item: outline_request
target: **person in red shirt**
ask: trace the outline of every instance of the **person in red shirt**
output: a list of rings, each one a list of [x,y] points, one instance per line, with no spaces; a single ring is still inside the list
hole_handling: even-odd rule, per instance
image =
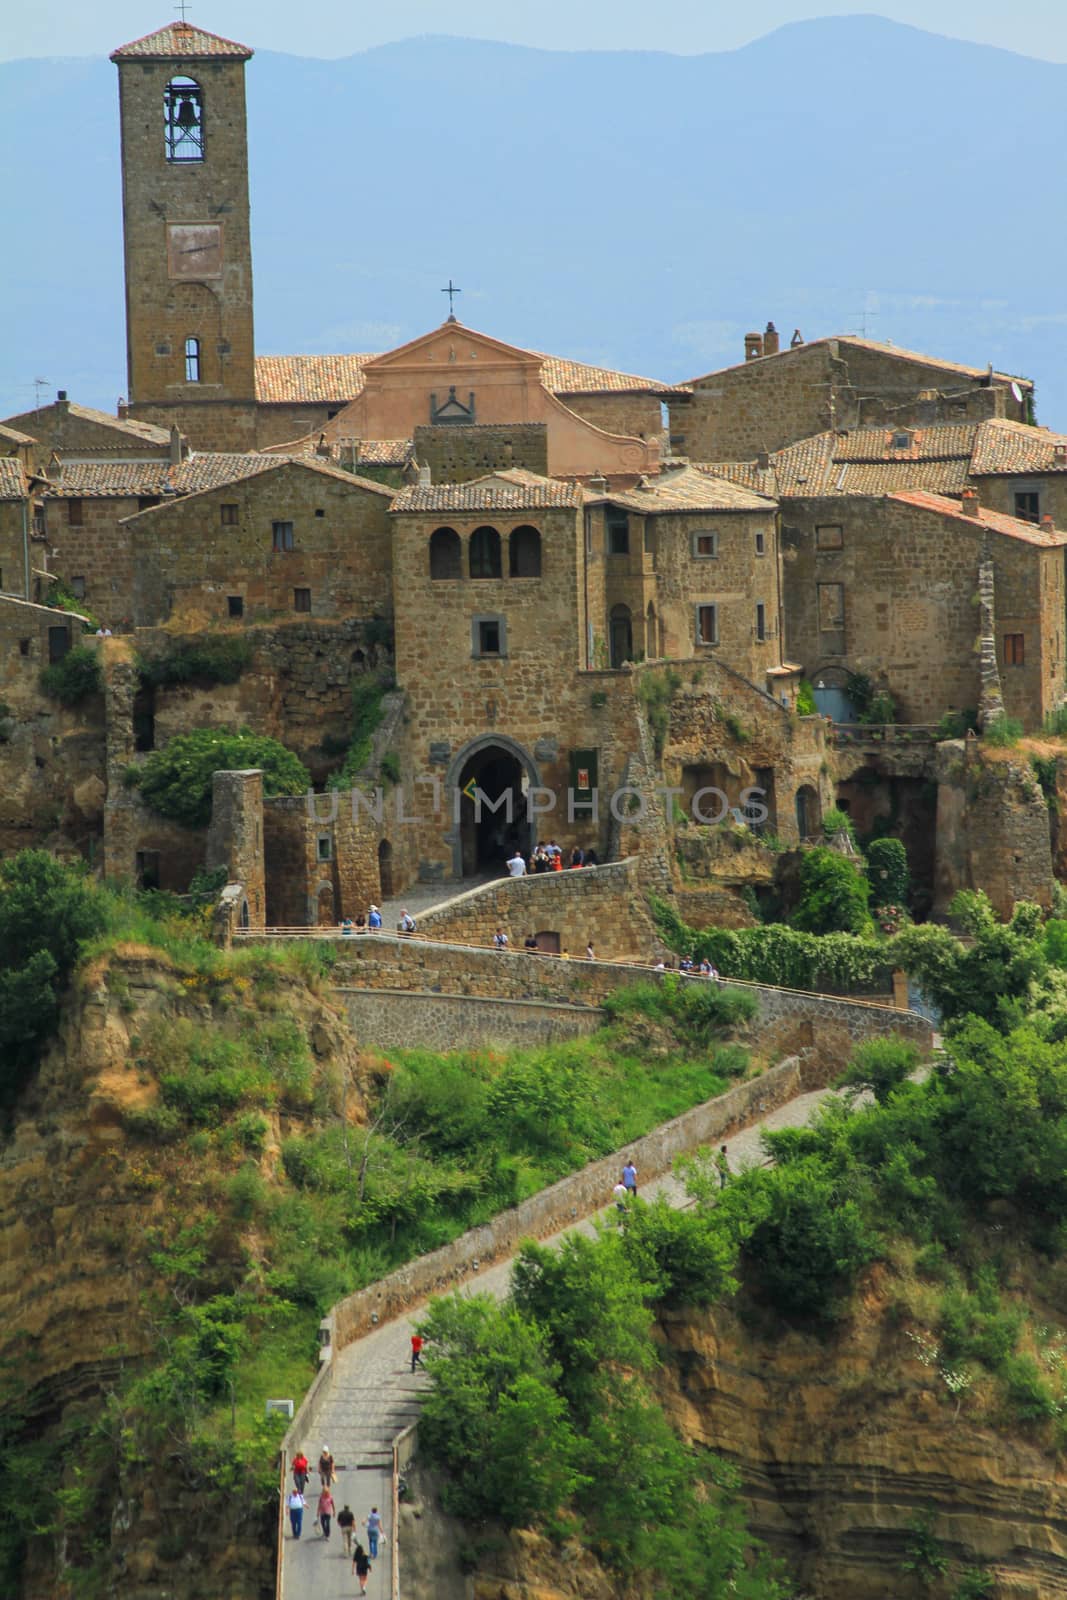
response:
[[[307,1457],[301,1449],[293,1459],[292,1468],[295,1485],[298,1492],[302,1493],[308,1478],[309,1466]]]
[[[421,1365],[421,1353],[424,1342],[422,1336],[416,1333],[411,1336],[411,1370],[413,1374],[417,1365]]]

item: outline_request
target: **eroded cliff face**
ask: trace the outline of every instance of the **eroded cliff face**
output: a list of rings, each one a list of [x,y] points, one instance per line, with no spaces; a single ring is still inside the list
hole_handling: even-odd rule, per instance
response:
[[[0,1148],[0,1370],[5,1376],[5,1402],[25,1415],[23,1440],[55,1439],[54,1475],[61,1487],[74,1487],[81,1463],[62,1444],[70,1425],[98,1413],[108,1392],[155,1347],[159,1330],[146,1306],[146,1292],[158,1289],[144,1246],[150,1230],[198,1218],[218,1200],[219,1170],[192,1160],[184,1142],[162,1144],[128,1130],[129,1113],[157,1102],[159,1086],[140,1058],[142,1036],[154,1023],[179,1021],[221,1026],[258,1004],[247,981],[203,980],[178,971],[162,952],[129,947],[81,972],[64,1007],[62,1027],[18,1109],[13,1133]],[[222,1600],[273,1595],[272,1526],[263,1527],[263,1504],[237,1505],[216,1491],[209,1494],[179,1453],[133,1467],[123,1466],[117,1439],[115,1468],[89,1514],[100,1551],[96,1594],[122,1595],[122,1600]],[[317,1070],[349,1081],[348,1115],[363,1118],[358,1054],[344,1019],[293,976],[281,973],[272,983],[270,1010],[294,1020],[307,1039]],[[84,1536],[60,1533],[31,1540],[19,1600],[59,1600],[76,1592],[68,1565],[84,1565]],[[266,1183],[273,1181],[289,1119],[283,1109],[266,1110],[267,1133],[257,1160]],[[235,1263],[256,1247],[233,1226],[232,1250]]]
[[[982,1420],[990,1410],[966,1394],[958,1410],[935,1365],[924,1365],[906,1329],[879,1291],[876,1277],[848,1320],[826,1341],[801,1333],[759,1334],[728,1309],[662,1315],[659,1326],[665,1349],[662,1398],[676,1427],[688,1441],[712,1449],[740,1470],[751,1530],[784,1559],[801,1592],[821,1600],[891,1600],[912,1592],[899,1566],[907,1553],[909,1524],[916,1514],[931,1513],[933,1533],[958,1567],[983,1566],[995,1574],[996,1594],[1019,1600],[1048,1600],[1067,1593],[1067,1465],[1008,1421],[1002,1429]],[[950,1584],[923,1593],[949,1593]]]

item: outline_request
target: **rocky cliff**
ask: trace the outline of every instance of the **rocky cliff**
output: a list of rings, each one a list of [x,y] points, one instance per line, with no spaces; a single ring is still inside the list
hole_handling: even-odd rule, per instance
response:
[[[81,969],[64,1009],[62,1027],[20,1105],[11,1135],[0,1150],[0,1372],[5,1380],[0,1430],[15,1462],[23,1451],[46,1474],[39,1490],[24,1484],[48,1532],[28,1539],[19,1600],[53,1600],[76,1594],[240,1600],[273,1593],[272,1519],[264,1520],[264,1501],[207,1482],[176,1440],[155,1459],[139,1458],[122,1445],[125,1419],[113,1393],[160,1348],[160,1322],[152,1303],[170,1290],[151,1259],[183,1226],[209,1217],[212,1224],[211,1288],[234,1283],[257,1244],[253,1230],[222,1210],[228,1166],[248,1165],[248,1149],[216,1146],[191,1159],[188,1140],[153,1129],[153,1108],[159,1108],[158,1045],[166,1028],[225,1035],[257,1015],[285,1018],[305,1044],[315,1077],[334,1084],[348,1080],[348,1115],[362,1116],[358,1058],[344,1020],[294,973],[268,972],[266,983],[238,971],[198,975],[158,950],[128,946]],[[275,1181],[281,1141],[297,1114],[282,1095],[264,1109],[255,1160],[265,1185]]]

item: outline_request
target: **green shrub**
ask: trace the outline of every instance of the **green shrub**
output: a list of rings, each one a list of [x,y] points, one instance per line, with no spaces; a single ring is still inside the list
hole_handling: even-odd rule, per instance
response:
[[[400,781],[401,772],[399,754],[394,750],[388,750],[383,754],[380,764],[380,772],[383,779],[394,785]]]
[[[1030,764],[1047,803],[1052,810],[1057,809],[1057,760],[1055,756],[1045,757],[1031,754]]]
[[[799,682],[796,704],[796,715],[805,716],[817,714],[818,709],[811,683],[807,679],[803,679]]]
[[[332,788],[350,788],[370,760],[374,736],[384,717],[384,697],[388,690],[387,682],[375,675],[362,674],[354,679],[351,686],[351,736],[344,762],[340,770],[330,778]]]
[[[867,877],[870,888],[870,903],[875,908],[888,905],[901,906],[906,905],[910,884],[906,850],[902,842],[894,837],[871,840],[866,849]]]
[[[1048,735],[1060,737],[1067,735],[1067,703],[1063,703],[1047,712],[1043,720],[1043,729]]]
[[[800,902],[791,919],[793,926],[799,930],[817,934],[837,932],[862,933],[869,929],[868,884],[849,859],[827,848],[817,847],[803,853],[799,874]]]
[[[103,692],[103,679],[97,650],[91,646],[81,646],[72,649],[57,662],[42,670],[39,677],[40,686],[43,692],[68,707],[79,705],[92,696]]]
[[[945,712],[936,727],[935,737],[938,741],[963,739],[968,731],[978,732],[978,715],[976,709],[967,709],[963,711]]]
[[[123,1121],[128,1131],[135,1137],[151,1143],[168,1144],[178,1139],[185,1130],[184,1119],[176,1109],[164,1104],[152,1104],[142,1107],[131,1108],[125,1112]]]
[[[868,704],[860,716],[861,722],[872,724],[890,724],[896,721],[896,705],[893,697],[887,690],[879,690],[872,695]]]
[[[762,1188],[767,1213],[754,1229],[743,1250],[754,1269],[765,1293],[783,1316],[822,1319],[831,1317],[856,1272],[877,1253],[873,1230],[856,1199],[842,1197],[835,1180],[819,1160],[805,1158],[776,1169]]]
[[[1019,719],[1003,714],[984,727],[982,737],[987,743],[996,747],[1010,747],[1017,744],[1023,733],[1023,726]]]
[[[265,796],[301,794],[310,788],[310,775],[296,756],[273,738],[242,729],[235,733],[211,728],[201,728],[187,734],[175,735],[162,749],[149,754],[141,768],[139,787],[142,799],[154,812],[190,827],[205,827],[211,818],[212,782],[214,771],[247,768],[261,768]]]
[[[836,807],[832,807],[825,812],[822,821],[823,836],[830,840],[840,833],[846,834],[851,841],[855,844],[855,828],[848,813]]]
[[[864,1041],[855,1047],[849,1066],[839,1083],[861,1090],[870,1090],[879,1104],[885,1104],[896,1088],[906,1081],[918,1065],[919,1053],[915,1046],[897,1037],[875,1037]]]
[[[723,724],[736,743],[741,744],[748,742],[750,735],[748,730],[738,715],[730,710],[723,714]]]
[[[252,657],[252,644],[246,637],[221,635],[205,638],[192,644],[183,644],[171,651],[157,656],[139,657],[137,663],[140,681],[147,687],[160,687],[194,683],[207,687],[220,683],[229,684],[238,681]]]
[[[681,687],[682,679],[672,668],[663,672],[657,671],[641,674],[636,683],[637,698],[645,713],[653,738],[654,747],[657,758],[662,756],[669,730],[671,706],[674,694]]]

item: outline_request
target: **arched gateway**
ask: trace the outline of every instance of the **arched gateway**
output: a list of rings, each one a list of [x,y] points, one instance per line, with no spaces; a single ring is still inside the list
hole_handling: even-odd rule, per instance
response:
[[[502,873],[507,859],[517,847],[527,856],[536,840],[536,820],[528,817],[528,790],[539,785],[540,775],[531,754],[515,741],[503,735],[487,734],[468,743],[453,759],[446,780],[446,798],[451,826],[445,840],[452,846],[454,877],[465,877],[492,870]]]

